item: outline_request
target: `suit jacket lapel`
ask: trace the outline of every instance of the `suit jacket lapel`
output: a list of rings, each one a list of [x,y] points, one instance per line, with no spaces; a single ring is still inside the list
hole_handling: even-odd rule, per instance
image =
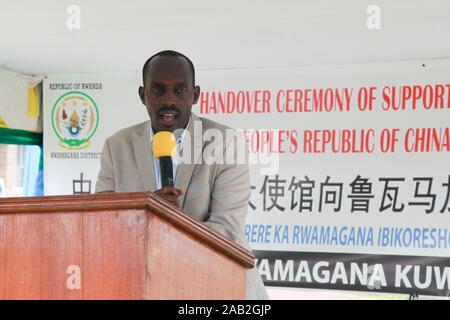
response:
[[[140,173],[140,177],[145,190],[146,191],[152,191],[152,192],[156,190],[155,176],[154,169],[154,161],[152,152],[150,144],[150,121],[146,121],[148,122],[143,123],[141,129],[140,127],[136,135],[133,139],[133,146],[138,170]]]
[[[191,180],[194,169],[196,164],[201,163],[203,146],[202,136],[203,132],[202,123],[198,116],[192,113],[191,116],[192,117],[188,129],[184,138],[182,150],[180,157],[182,162],[177,165],[177,168],[175,180],[175,187],[183,190],[184,192],[179,199],[181,208],[183,209],[186,192]]]

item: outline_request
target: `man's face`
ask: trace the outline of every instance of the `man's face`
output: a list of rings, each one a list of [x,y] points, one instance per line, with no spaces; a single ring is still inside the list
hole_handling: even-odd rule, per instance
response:
[[[151,120],[152,127],[155,132],[162,131],[173,131],[180,128],[185,128],[188,124],[191,113],[192,105],[196,103],[199,97],[200,91],[200,87],[196,86],[194,87],[191,70],[188,61],[181,57],[155,57],[151,61],[146,70],[145,79],[145,87],[139,87],[139,94],[142,102],[146,107]]]

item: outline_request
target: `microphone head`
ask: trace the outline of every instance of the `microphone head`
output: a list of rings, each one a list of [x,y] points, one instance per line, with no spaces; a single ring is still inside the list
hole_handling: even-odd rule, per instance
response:
[[[154,157],[158,159],[162,157],[176,157],[176,141],[175,137],[173,133],[169,131],[158,131],[154,136],[152,145]]]

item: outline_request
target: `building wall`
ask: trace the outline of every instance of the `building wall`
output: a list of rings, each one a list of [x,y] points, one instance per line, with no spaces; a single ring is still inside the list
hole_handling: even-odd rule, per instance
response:
[[[3,196],[13,197],[16,196],[21,196],[22,193],[20,188],[17,188],[18,183],[17,182],[18,174],[17,165],[18,155],[21,147],[14,145],[0,145],[0,178],[4,184],[5,188]]]

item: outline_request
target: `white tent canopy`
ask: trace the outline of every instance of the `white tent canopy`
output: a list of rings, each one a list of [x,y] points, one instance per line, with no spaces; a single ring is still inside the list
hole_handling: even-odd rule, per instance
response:
[[[0,0],[0,45],[0,64],[24,73],[104,72],[109,73],[138,72],[147,57],[162,49],[175,49],[187,54],[199,69],[246,68],[334,65],[404,60],[421,60],[450,58],[450,43],[448,39],[450,28],[450,2],[446,0],[340,0],[321,0],[313,1],[299,0],[265,1],[254,0],[244,1],[235,0],[223,1],[197,0],[151,1],[145,0],[123,1],[116,0],[76,1],[81,11],[81,30],[69,30],[66,25],[69,15],[66,11],[73,1],[56,1]],[[377,5],[381,11],[381,30],[368,30],[366,23],[369,15],[366,11],[370,5]]]

